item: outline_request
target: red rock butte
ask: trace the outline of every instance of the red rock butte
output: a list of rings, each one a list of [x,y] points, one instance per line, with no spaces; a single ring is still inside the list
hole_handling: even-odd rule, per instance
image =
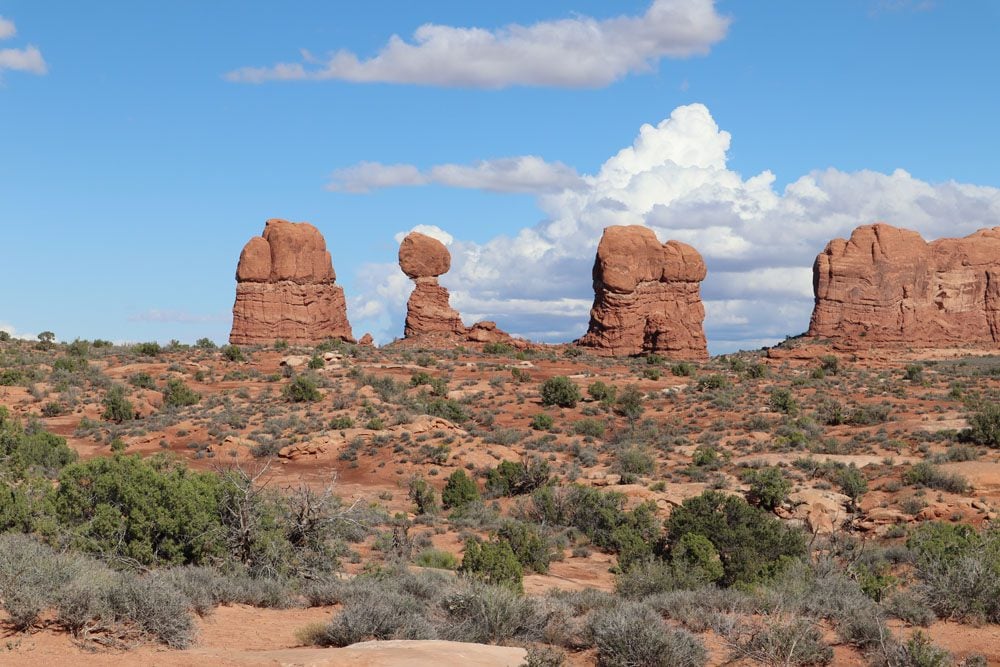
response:
[[[234,344],[268,344],[281,340],[296,344],[316,344],[331,338],[354,342],[346,311],[346,302],[343,289],[335,284],[336,277],[331,257],[322,234],[311,224],[272,219],[267,221],[262,236],[251,239],[242,250],[236,274],[237,288],[230,342]]]
[[[817,257],[813,269],[815,304],[808,335],[828,339],[850,346],[907,344],[931,347],[967,344],[996,346],[1000,338],[1000,227],[980,230],[964,238],[944,238],[928,243],[917,232],[879,223],[859,227],[853,231],[849,240],[833,239]]]
[[[654,232],[646,227],[633,225],[606,227],[598,248],[593,273],[595,295],[588,332],[576,342],[598,353],[617,356],[650,353],[663,353],[675,358],[703,359],[708,357],[703,325],[705,313],[700,294],[700,284],[707,274],[703,258],[693,247],[677,241],[659,242]]]

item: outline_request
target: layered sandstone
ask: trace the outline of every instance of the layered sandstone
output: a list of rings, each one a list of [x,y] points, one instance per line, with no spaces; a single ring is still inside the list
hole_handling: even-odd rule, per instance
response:
[[[828,339],[852,346],[906,344],[932,347],[967,344],[994,345],[1000,341],[1000,227],[980,230],[965,238],[946,238],[927,243],[917,232],[879,223],[859,227],[853,231],[849,240],[835,239],[816,258],[813,271],[815,302],[808,335]]]
[[[331,257],[322,234],[311,224],[272,219],[267,221],[262,236],[251,239],[243,249],[237,269],[237,292],[233,312],[233,326],[229,342],[236,344],[268,344],[281,340],[296,344],[316,344],[330,338],[354,342],[346,311],[346,302],[343,289],[335,284],[336,277]]]
[[[706,267],[699,253],[689,245],[676,241],[661,243],[650,228],[634,225],[607,227],[599,244],[593,271],[595,296],[588,332],[577,342],[598,352],[617,356],[659,352],[678,358],[700,359],[708,357],[703,325],[705,313],[700,294],[700,284],[706,275]]]

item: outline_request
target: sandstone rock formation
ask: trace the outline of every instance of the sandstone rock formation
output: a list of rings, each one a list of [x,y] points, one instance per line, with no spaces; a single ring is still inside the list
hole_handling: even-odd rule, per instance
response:
[[[906,344],[929,346],[964,344],[996,345],[1000,340],[1000,227],[980,230],[964,238],[945,238],[928,243],[916,232],[881,223],[857,227],[848,240],[834,239],[816,258],[813,271],[815,302],[808,335],[832,340],[850,346]]]
[[[416,282],[416,286],[407,303],[407,314],[404,333],[407,338],[429,335],[464,335],[466,330],[458,312],[451,308],[447,289],[438,284],[438,277],[450,270],[451,256],[445,245],[436,239],[418,232],[412,232],[402,240],[399,250],[399,264],[404,273]]]
[[[233,326],[229,342],[236,344],[268,344],[280,339],[294,344],[316,344],[330,338],[353,342],[343,289],[335,284],[335,271],[322,234],[309,223],[294,223],[278,219],[267,220],[262,236],[251,239],[243,249],[237,269],[237,292],[233,312]]]
[[[702,359],[708,357],[703,325],[705,313],[700,296],[700,283],[706,276],[706,267],[699,253],[689,245],[676,241],[661,244],[651,229],[634,225],[606,227],[599,245],[593,271],[595,295],[588,332],[577,343],[604,354],[625,355],[659,352],[678,358]]]

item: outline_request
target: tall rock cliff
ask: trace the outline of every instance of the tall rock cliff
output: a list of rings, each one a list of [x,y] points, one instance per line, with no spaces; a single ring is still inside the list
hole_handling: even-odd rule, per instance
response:
[[[855,228],[849,240],[835,239],[816,258],[813,271],[815,302],[808,335],[837,341],[849,345],[911,344],[931,347],[958,344],[997,344],[1000,340],[1000,227],[980,230],[965,238],[944,238],[928,243],[917,232],[880,223]]]
[[[336,278],[331,257],[322,234],[311,224],[272,219],[266,222],[263,235],[250,240],[243,249],[237,269],[237,290],[230,341],[235,344],[268,344],[280,340],[298,344],[315,344],[331,338],[354,342],[346,311],[346,302],[343,289],[335,284]]]

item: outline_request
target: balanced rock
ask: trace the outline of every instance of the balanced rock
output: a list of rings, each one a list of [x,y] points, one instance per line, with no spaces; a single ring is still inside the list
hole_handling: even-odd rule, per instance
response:
[[[450,254],[445,245],[436,239],[418,232],[411,232],[401,243],[399,251],[399,263],[401,268],[416,284],[407,304],[407,314],[404,333],[407,338],[426,336],[465,336],[466,330],[458,312],[451,308],[449,291],[438,283],[438,277],[449,270],[451,261]]]
[[[835,239],[817,256],[813,269],[815,304],[808,335],[828,339],[850,346],[907,344],[929,346],[968,344],[996,345],[1000,340],[1000,227],[980,230],[965,238],[944,238],[928,243],[917,232],[879,223],[859,227],[853,231],[849,240]]]
[[[233,312],[233,326],[229,341],[234,344],[269,344],[279,340],[297,344],[316,344],[330,338],[353,342],[343,289],[335,284],[336,278],[331,258],[322,234],[311,224],[272,219],[266,222],[263,235],[250,240],[243,249],[237,269],[237,292]]]
[[[692,246],[676,241],[660,242],[652,230],[642,225],[606,227],[598,248],[593,273],[595,295],[588,332],[576,342],[603,354],[622,355],[662,352],[677,358],[703,359],[708,357],[703,325],[705,313],[700,296],[700,284],[706,275],[706,268],[701,256]]]

